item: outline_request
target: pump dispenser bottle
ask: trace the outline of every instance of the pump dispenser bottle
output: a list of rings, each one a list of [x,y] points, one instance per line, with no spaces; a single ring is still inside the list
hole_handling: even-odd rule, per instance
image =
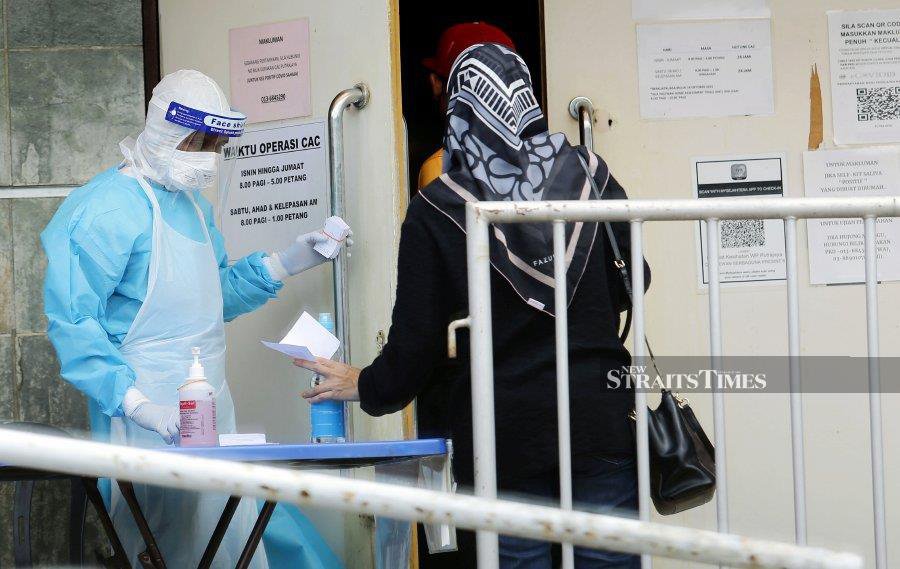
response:
[[[206,380],[204,368],[200,362],[200,348],[194,347],[192,351],[194,361],[190,368],[189,375],[184,384],[178,389],[179,395],[180,421],[180,445],[186,447],[206,447],[218,445],[218,437],[216,421],[215,390]]]

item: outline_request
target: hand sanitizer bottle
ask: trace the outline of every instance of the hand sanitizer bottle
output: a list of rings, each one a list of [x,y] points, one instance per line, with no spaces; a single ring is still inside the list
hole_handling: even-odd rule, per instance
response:
[[[184,384],[178,388],[179,396],[180,420],[180,445],[186,447],[201,447],[218,446],[218,438],[216,420],[215,390],[206,380],[204,369],[200,362],[200,348],[194,347],[192,351],[194,362],[190,368],[189,375]]]
[[[310,438],[312,443],[324,443],[345,442],[344,402],[338,401],[324,401],[310,405]],[[335,334],[335,325],[332,313],[319,313],[318,322],[331,333]],[[321,379],[317,374],[310,383],[313,387],[317,385]]]

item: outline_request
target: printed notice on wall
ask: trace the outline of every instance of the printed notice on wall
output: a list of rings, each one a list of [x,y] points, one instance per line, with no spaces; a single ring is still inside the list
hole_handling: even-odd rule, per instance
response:
[[[804,153],[805,195],[818,197],[873,196],[900,196],[900,146],[848,150],[814,151]],[[839,284],[865,282],[863,221],[859,219],[808,219],[807,228],[811,284]],[[877,274],[879,281],[900,280],[900,218],[879,218],[876,223]]]
[[[224,148],[226,162],[236,160],[228,189],[223,194],[220,207],[221,228],[226,241],[230,259],[235,260],[255,251],[269,251],[281,249],[292,243],[298,235],[321,227],[326,216],[326,166],[324,122],[303,124],[245,132],[235,143]]]
[[[632,0],[632,14],[634,21],[683,19],[690,20],[740,18],[766,18],[772,16],[766,0]]]
[[[785,280],[785,254],[783,220],[719,220],[719,282],[732,284],[780,281]],[[735,198],[784,197],[783,177],[785,154],[755,155],[696,158],[692,160],[695,197],[702,199]],[[709,284],[707,257],[706,222],[698,222],[697,256],[699,284],[702,288]]]
[[[309,32],[308,18],[233,29],[229,31],[231,102],[234,108],[246,114],[250,123],[306,116],[311,115],[310,92]]]
[[[900,9],[861,11],[828,11],[828,17],[834,139],[836,144],[854,144],[874,142],[900,142]]]
[[[713,117],[739,115],[770,115],[774,112],[773,76],[770,20],[747,20],[740,21],[674,24],[649,24],[637,26],[640,108],[642,118]]]

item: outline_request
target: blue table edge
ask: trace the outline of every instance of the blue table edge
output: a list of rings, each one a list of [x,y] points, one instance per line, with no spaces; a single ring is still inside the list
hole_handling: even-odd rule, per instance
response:
[[[169,447],[155,450],[198,457],[246,462],[263,461],[291,461],[316,460],[413,458],[448,454],[448,444],[446,439],[433,438],[429,439],[335,443],[278,444],[214,447]]]

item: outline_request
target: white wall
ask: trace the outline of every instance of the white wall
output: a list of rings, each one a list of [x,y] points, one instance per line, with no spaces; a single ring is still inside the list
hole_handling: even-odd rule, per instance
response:
[[[544,3],[549,118],[552,130],[564,130],[577,141],[577,125],[568,115],[567,104],[575,95],[589,96],[599,110],[610,113],[614,122],[611,132],[598,125],[594,145],[632,198],[692,198],[690,157],[734,153],[787,152],[786,195],[803,196],[801,153],[806,147],[809,123],[809,80],[812,64],[818,64],[824,96],[826,144],[831,134],[826,10],[898,7],[896,0],[771,0],[777,114],[773,116],[651,121],[639,118],[635,32],[630,3],[624,0],[549,0]],[[867,395],[854,395],[806,395],[804,399],[810,543],[862,552],[874,564]],[[794,538],[788,395],[740,396],[726,398],[731,527],[734,532],[792,542]],[[657,355],[703,355],[708,353],[708,300],[697,284],[693,225],[688,223],[646,223],[646,254],[653,271],[653,284],[647,296],[647,332]],[[805,224],[799,223],[802,343],[804,355],[866,355],[866,342],[863,286],[809,287]],[[787,345],[785,286],[722,289],[725,354],[786,355]],[[884,395],[889,537],[900,532],[900,472],[898,396]],[[881,356],[898,356],[900,282],[880,285]],[[714,529],[715,508],[711,505],[661,522]],[[711,403],[707,395],[691,398],[711,433]],[[888,553],[894,564],[900,563],[900,544],[895,539]],[[658,562],[658,567],[683,567],[687,564]]]
[[[365,366],[376,354],[375,335],[389,326],[395,278],[395,247],[398,228],[397,213],[406,204],[400,196],[397,175],[390,63],[389,2],[360,0],[336,2],[313,1],[165,0],[160,1],[160,43],[163,74],[181,68],[195,68],[211,76],[229,93],[228,29],[308,16],[310,24],[312,116],[299,120],[325,119],[331,99],[340,91],[364,80],[372,92],[370,104],[362,111],[348,110],[345,119],[347,218],[354,231],[350,278],[351,336],[354,363]],[[271,441],[302,442],[308,439],[308,406],[297,393],[309,383],[309,373],[293,367],[287,359],[260,346],[258,339],[282,333],[302,309],[331,310],[331,268],[324,266],[289,280],[276,301],[228,325],[228,374],[236,404],[239,428],[243,432],[266,432]],[[371,563],[366,523],[331,513],[317,512],[312,516],[333,547],[353,567],[366,567]],[[376,420],[366,417],[356,408],[355,433],[358,439],[401,438],[399,416]]]

